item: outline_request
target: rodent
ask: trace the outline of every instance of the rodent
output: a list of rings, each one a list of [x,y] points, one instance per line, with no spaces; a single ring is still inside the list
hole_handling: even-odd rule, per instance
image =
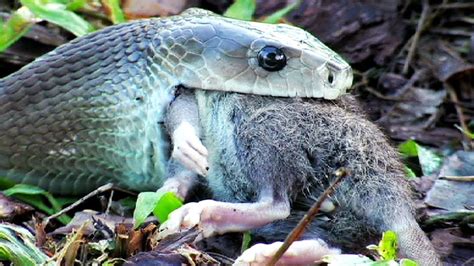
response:
[[[338,187],[330,199],[334,206],[333,210],[321,213],[318,219],[311,225],[303,238],[321,240],[329,246],[339,248],[346,252],[358,252],[368,244],[377,243],[383,231],[392,230],[398,234],[401,257],[411,258],[425,265],[439,265],[440,261],[434,249],[414,218],[414,209],[409,185],[405,177],[398,153],[389,143],[383,133],[360,113],[353,96],[345,96],[335,101],[293,98],[281,98],[204,91],[196,93],[202,132],[203,142],[209,150],[209,172],[206,178],[207,185],[213,193],[213,199],[194,203],[173,213],[163,228],[174,231],[198,225],[203,231],[203,237],[229,232],[253,230],[254,234],[270,241],[282,241],[297,221],[333,180],[333,172],[341,167],[348,169],[350,174]]]

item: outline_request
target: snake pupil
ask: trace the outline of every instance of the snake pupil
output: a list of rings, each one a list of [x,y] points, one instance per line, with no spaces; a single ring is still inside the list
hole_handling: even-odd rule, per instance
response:
[[[258,60],[259,66],[268,71],[278,71],[282,69],[286,66],[286,57],[282,50],[278,48],[271,46],[264,46],[259,52],[257,56]]]

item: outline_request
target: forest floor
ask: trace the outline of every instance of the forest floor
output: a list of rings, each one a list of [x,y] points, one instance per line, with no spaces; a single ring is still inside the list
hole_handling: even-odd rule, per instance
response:
[[[359,98],[370,120],[380,126],[395,145],[399,145],[417,197],[418,217],[423,228],[446,263],[474,265],[474,119],[474,3],[470,1],[406,1],[388,0],[344,1],[304,0],[285,16],[285,21],[306,29],[344,57],[354,68],[355,78],[351,93]],[[49,194],[36,192],[35,196],[46,202],[43,209],[34,208],[2,195],[0,215],[6,221],[22,225],[36,233],[34,242],[49,255],[63,256],[66,263],[73,263],[74,259],[84,262],[93,258],[99,263],[111,258],[126,258],[140,251],[149,250],[157,224],[152,221],[138,230],[133,230],[131,218],[125,218],[133,209],[133,197],[127,193],[107,191],[86,201],[66,214],[74,216],[73,222],[65,226],[53,218],[45,228],[38,222],[46,217],[45,210],[52,208]],[[74,38],[72,34],[50,22],[39,21],[28,32],[0,55],[0,78],[8,75],[45,53]],[[186,244],[194,237],[192,232],[178,240],[162,243],[153,252],[138,258],[146,261],[150,256],[168,262],[186,262],[188,258],[200,262],[229,262],[234,253],[221,250],[221,254],[200,252],[198,247]],[[138,4],[134,1],[122,1],[125,18],[134,18],[176,14],[190,6],[199,6],[223,14],[231,1],[165,1],[155,6],[151,0],[146,0]],[[97,3],[76,11],[97,28],[110,25],[109,13]],[[259,20],[294,1],[277,0],[273,1],[258,1],[254,19]],[[0,17],[5,20],[22,5],[13,2],[0,2]],[[180,245],[180,254],[168,252]],[[74,200],[60,199],[61,206]],[[110,246],[106,239],[113,239],[114,245]],[[240,243],[232,249],[237,253]],[[90,218],[93,222],[83,225]],[[77,231],[70,235],[73,228]]]

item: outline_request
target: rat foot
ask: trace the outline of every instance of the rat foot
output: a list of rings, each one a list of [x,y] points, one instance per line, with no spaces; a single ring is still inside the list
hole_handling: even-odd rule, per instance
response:
[[[170,214],[167,221],[160,226],[159,238],[161,239],[171,234],[190,229],[197,226],[200,233],[196,240],[197,241],[203,238],[215,235],[217,229],[212,219],[220,219],[213,214],[213,210],[218,204],[218,202],[211,200],[203,200],[205,201],[187,203]]]
[[[313,265],[316,261],[320,261],[325,255],[334,254],[340,254],[340,250],[336,248],[329,248],[327,244],[323,241],[318,239],[319,240],[307,240],[295,241],[282,256],[277,263],[277,265]],[[271,244],[257,244],[244,251],[236,260],[233,264],[238,266],[249,265],[264,265],[268,264],[277,251],[284,242],[276,242]]]
[[[186,122],[182,122],[176,129],[173,133],[172,140],[173,138],[173,145],[172,158],[180,162],[184,166],[190,170],[203,176],[206,176],[208,171],[208,162],[207,160],[208,152],[206,148],[202,143],[192,125]]]
[[[289,202],[283,201],[274,201],[270,198],[263,197],[260,201],[252,203],[233,203],[210,200],[205,200],[195,203],[188,203],[171,213],[167,221],[161,225],[160,230],[159,238],[162,238],[170,234],[175,233],[198,226],[198,230],[201,232],[198,239],[228,232],[241,232],[257,228],[277,220],[284,219],[289,216],[290,210]]]

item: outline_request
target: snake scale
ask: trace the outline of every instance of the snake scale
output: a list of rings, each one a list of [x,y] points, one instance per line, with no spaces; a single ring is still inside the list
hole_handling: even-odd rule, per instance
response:
[[[190,9],[179,16],[141,20],[110,27],[74,40],[37,59],[17,72],[0,80],[0,176],[19,182],[37,185],[59,194],[82,194],[109,182],[134,190],[152,190],[161,186],[169,154],[169,140],[163,124],[167,106],[174,98],[178,87],[286,97],[307,97],[335,99],[350,87],[352,80],[352,70],[342,58],[304,30],[288,25],[274,25],[228,19],[200,9]],[[285,61],[284,67],[271,70],[260,60],[259,53],[268,47],[282,53]]]

